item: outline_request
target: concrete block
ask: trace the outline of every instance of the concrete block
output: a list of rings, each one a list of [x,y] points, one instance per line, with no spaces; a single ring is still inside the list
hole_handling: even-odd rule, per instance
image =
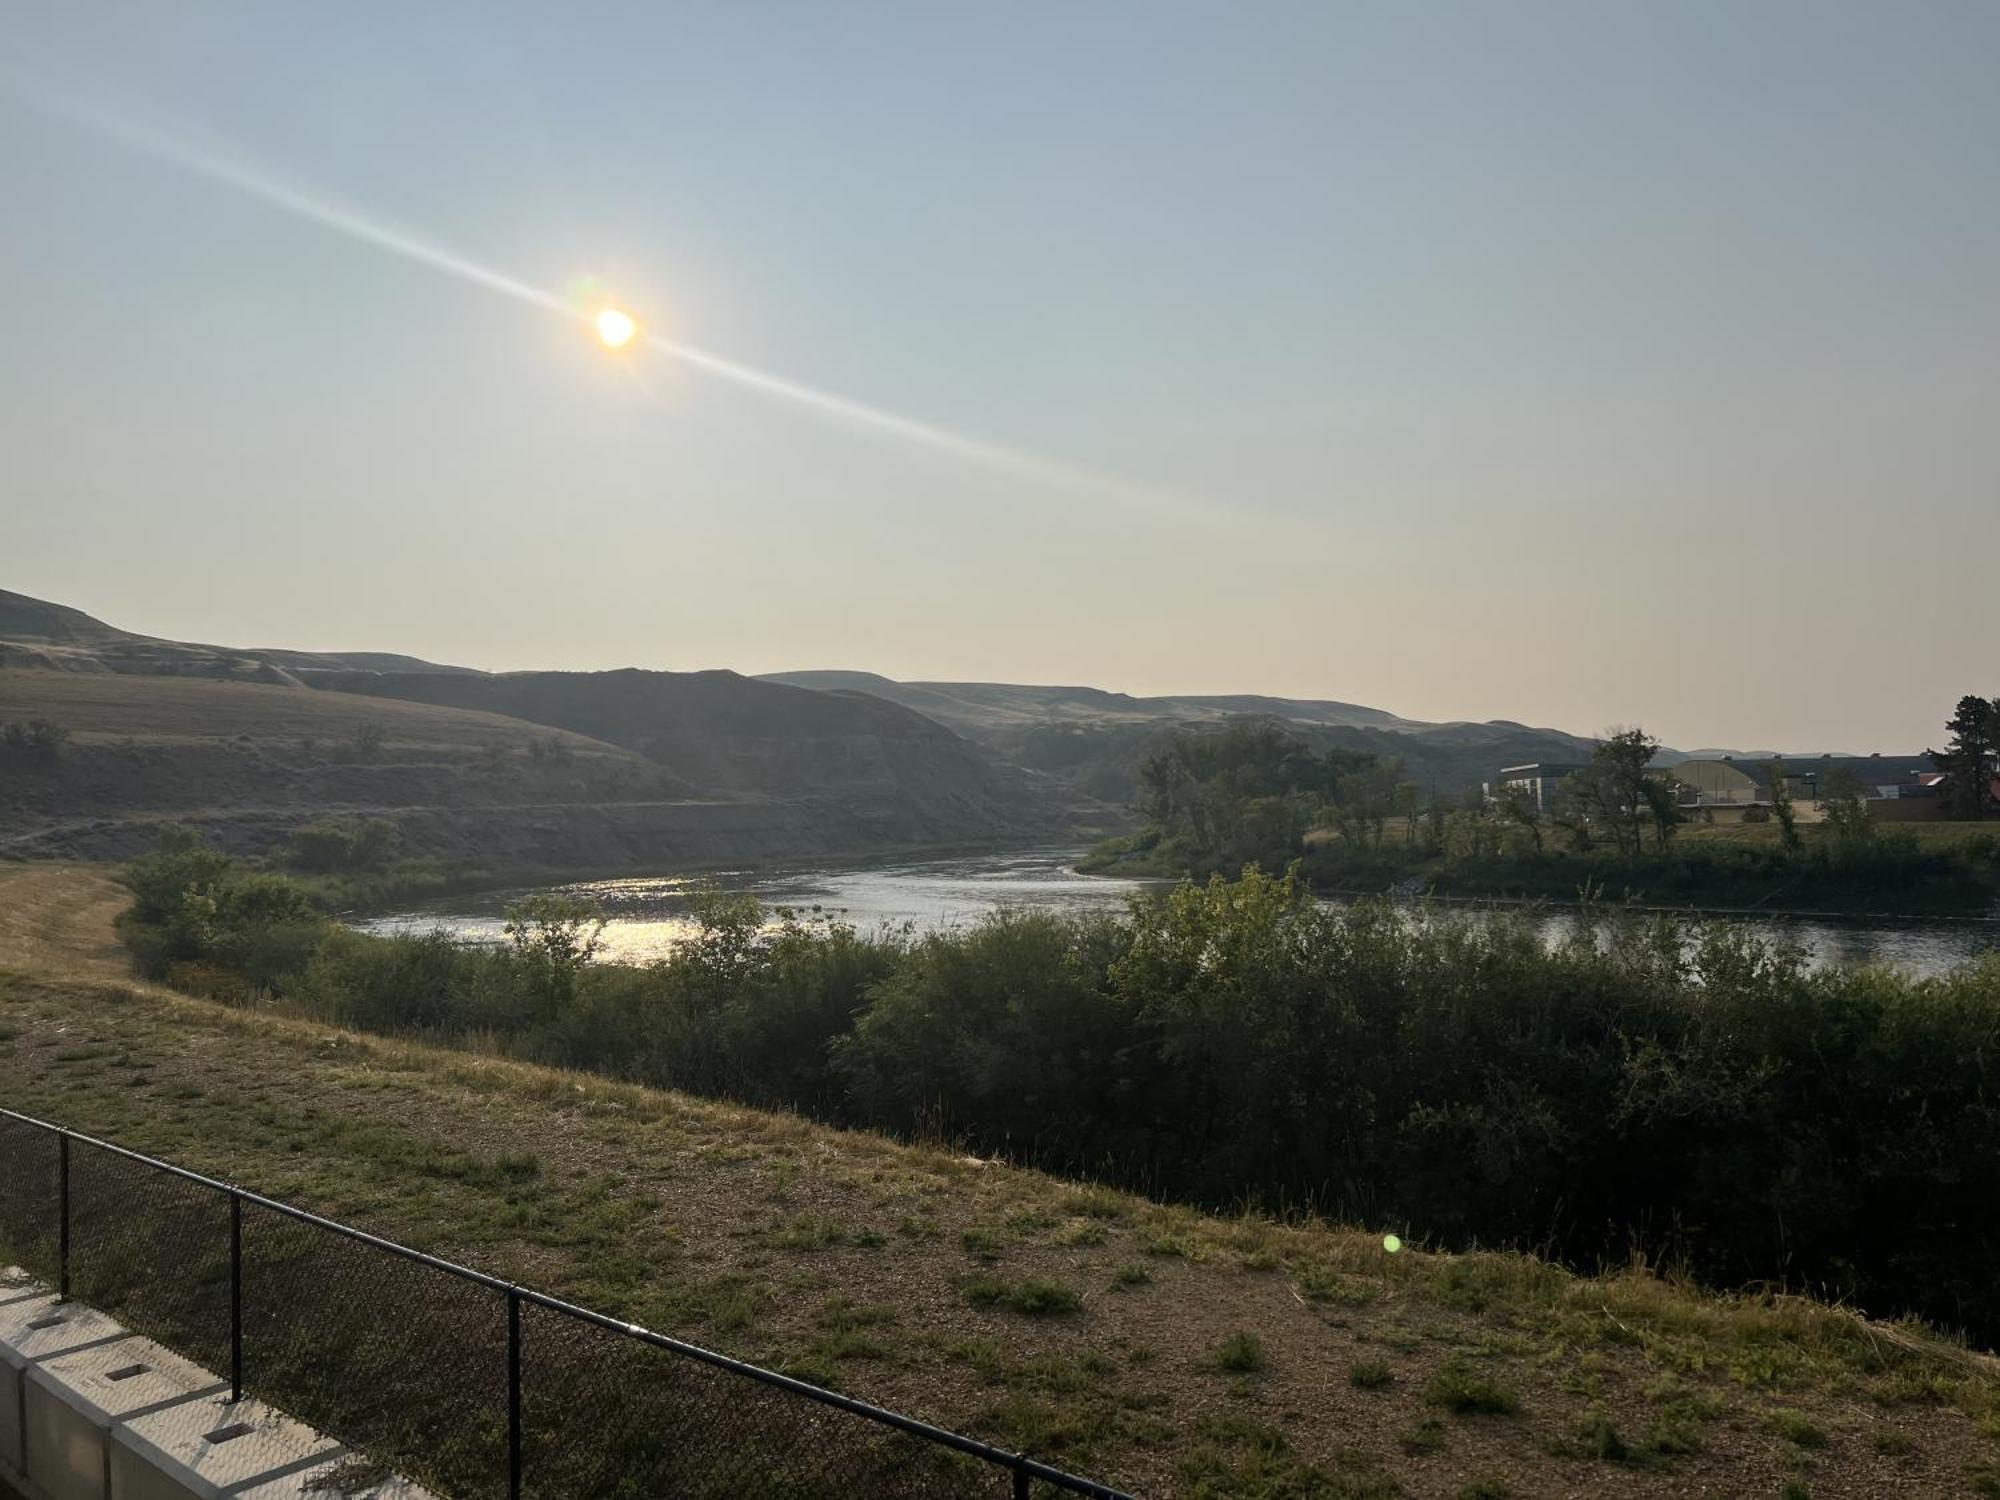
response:
[[[0,1305],[47,1291],[28,1272],[18,1266],[0,1266]]]
[[[130,1336],[128,1330],[104,1314],[77,1303],[60,1303],[51,1295],[44,1293],[0,1306],[0,1357],[19,1370],[28,1364],[78,1350],[84,1346]]]
[[[357,1458],[343,1458],[233,1492],[229,1500],[436,1500],[429,1491],[400,1476],[389,1475],[367,1480],[366,1475],[379,1472],[379,1467]]]
[[[58,1355],[84,1345],[124,1336],[124,1330],[109,1318],[77,1304],[60,1304],[45,1288],[31,1288],[27,1294],[0,1299],[0,1462],[17,1474],[26,1473],[27,1457],[22,1419],[25,1395],[23,1372],[37,1359]]]
[[[262,1403],[249,1399],[229,1405],[199,1400],[134,1418],[114,1428],[111,1447],[109,1500],[235,1500],[247,1492],[332,1461],[344,1453],[341,1445]]]
[[[106,1500],[109,1434],[117,1423],[136,1415],[186,1403],[215,1409],[214,1396],[227,1393],[211,1374],[161,1346],[136,1336],[31,1364],[24,1373],[23,1420],[27,1472],[53,1500]]]
[[[11,1484],[27,1500],[324,1500],[435,1500],[429,1492],[399,1476],[384,1474],[334,1441],[256,1401],[228,1402],[228,1381],[80,1304],[63,1304],[19,1268],[0,1266],[0,1497]]]
[[[5,1339],[0,1335],[0,1465],[17,1477],[22,1474],[24,1455],[21,1426],[22,1394],[18,1370],[4,1358]],[[10,1306],[46,1296],[46,1291],[19,1267],[0,1267],[0,1313]]]

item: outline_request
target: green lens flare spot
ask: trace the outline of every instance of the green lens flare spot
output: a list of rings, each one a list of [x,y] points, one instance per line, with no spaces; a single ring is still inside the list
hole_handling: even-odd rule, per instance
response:
[[[1392,1233],[1385,1235],[1382,1242],[1384,1250],[1388,1253],[1393,1254],[1400,1252],[1403,1247],[1400,1237]]]

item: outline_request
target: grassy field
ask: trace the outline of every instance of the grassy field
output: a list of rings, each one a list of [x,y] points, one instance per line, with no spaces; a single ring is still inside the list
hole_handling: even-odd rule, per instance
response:
[[[1883,822],[1877,826],[1885,836],[1908,836],[1926,850],[1942,850],[1955,848],[1972,839],[2000,837],[2000,822],[1968,820],[1939,820],[1935,821]],[[1676,832],[1675,841],[1774,847],[1780,844],[1780,828],[1774,823],[1736,825],[1686,825]],[[1803,824],[1798,831],[1808,843],[1831,835],[1824,824]]]
[[[71,729],[80,740],[209,741],[247,737],[250,741],[293,745],[312,738],[329,747],[354,740],[366,725],[380,725],[388,746],[428,748],[474,754],[497,748],[518,751],[553,740],[575,751],[624,758],[627,753],[586,737],[486,712],[317,691],[307,688],[193,678],[8,670],[0,670],[0,721],[48,718]]]
[[[1389,1254],[1375,1232],[1210,1216],[986,1161],[713,1102],[199,1002],[131,980],[110,928],[124,895],[100,870],[41,866],[0,875],[0,1102],[200,1168],[481,1267],[1106,1477],[1146,1494],[1215,1497],[2000,1495],[2000,1370],[1952,1343],[1781,1294],[1718,1298],[1635,1269],[1582,1278],[1519,1254]]]

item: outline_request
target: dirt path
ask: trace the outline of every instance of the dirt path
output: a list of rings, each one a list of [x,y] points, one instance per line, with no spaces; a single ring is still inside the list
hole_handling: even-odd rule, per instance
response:
[[[0,967],[66,980],[136,986],[127,954],[117,939],[114,919],[130,903],[130,894],[104,867],[85,865],[0,866]]]

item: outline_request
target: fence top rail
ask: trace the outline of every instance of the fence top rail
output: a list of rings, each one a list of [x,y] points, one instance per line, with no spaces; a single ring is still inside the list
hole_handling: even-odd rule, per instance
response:
[[[481,1285],[507,1297],[588,1323],[619,1335],[716,1367],[957,1451],[1005,1469],[1098,1500],[1135,1500],[1131,1494],[971,1437],[714,1351],[421,1251],[236,1185],[18,1111],[0,1107],[0,1117],[97,1149],[455,1277]]]

